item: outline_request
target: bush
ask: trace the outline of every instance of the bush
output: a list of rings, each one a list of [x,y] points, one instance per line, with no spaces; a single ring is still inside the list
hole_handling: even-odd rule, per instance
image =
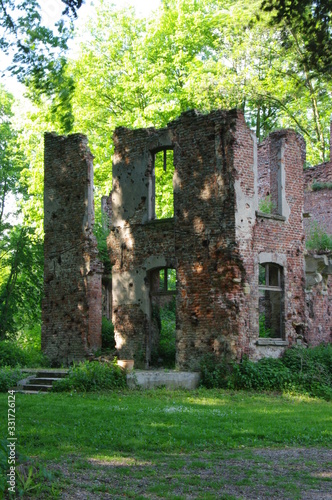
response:
[[[204,387],[211,388],[227,388],[228,384],[228,378],[230,374],[231,369],[231,365],[226,360],[220,361],[217,358],[214,354],[208,354],[203,356],[200,363],[201,375],[201,383]]]
[[[314,348],[295,347],[288,349],[280,359],[266,358],[253,362],[245,358],[239,363],[223,361],[218,361],[216,357],[211,355],[203,357],[201,363],[202,385],[208,388],[214,387],[236,389],[273,390],[281,391],[288,390],[313,396],[322,397],[328,400],[332,400],[332,345],[319,345]]]
[[[324,230],[319,227],[317,223],[314,223],[310,230],[309,236],[306,241],[306,245],[307,249],[312,250],[324,252],[331,251],[332,249],[332,235],[327,234]]]
[[[115,358],[112,363],[106,363],[90,362],[86,361],[75,365],[70,369],[67,377],[53,383],[53,390],[57,392],[73,391],[73,390],[85,392],[114,389],[121,389],[126,387],[126,373],[117,365],[117,361]]]
[[[313,191],[317,191],[325,189],[331,190],[332,188],[332,182],[321,182],[315,181],[312,185],[312,189]]]
[[[114,327],[114,326],[110,320],[105,317],[102,317],[102,348],[105,349],[113,349],[115,348]]]
[[[43,355],[39,349],[33,346],[29,346],[23,347],[15,341],[4,340],[6,341],[0,341],[0,367],[4,366],[17,367],[15,366],[30,367],[48,366],[47,359]]]
[[[1,367],[0,370],[0,392],[6,392],[11,388],[16,386],[18,381],[23,379],[24,377],[23,373],[22,372],[19,368],[12,368],[8,366],[6,367]]]

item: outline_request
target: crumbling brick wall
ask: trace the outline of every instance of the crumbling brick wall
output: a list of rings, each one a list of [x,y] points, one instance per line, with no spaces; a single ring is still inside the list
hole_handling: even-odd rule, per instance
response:
[[[149,361],[149,337],[151,333],[151,310],[149,272],[161,267],[174,267],[177,272],[177,365],[181,368],[197,368],[200,357],[207,352],[239,358],[246,353],[253,357],[259,357],[274,349],[273,355],[280,355],[280,348],[293,343],[304,327],[304,276],[302,211],[303,207],[303,140],[292,131],[280,131],[270,137],[265,148],[265,162],[269,169],[269,189],[277,189],[278,212],[267,216],[258,213],[258,179],[256,139],[246,125],[242,114],[237,111],[215,111],[206,116],[193,111],[186,113],[163,129],[128,130],[120,127],[114,134],[115,151],[113,173],[112,210],[112,227],[108,241],[113,267],[113,316],[117,345],[120,357],[135,357],[139,351]],[[258,345],[258,264],[268,258],[284,267],[285,337],[267,346]],[[165,220],[151,220],[153,152],[170,147],[174,152],[174,218]],[[285,175],[289,185],[285,189]]]
[[[309,345],[315,346],[323,342],[327,343],[332,341],[332,255],[329,253],[319,255],[311,254],[306,255],[306,320],[307,326],[305,339]]]
[[[310,238],[310,230],[317,224],[319,228],[331,235],[332,235],[332,189],[325,188],[313,192],[312,186],[314,182],[323,184],[332,184],[332,161],[330,161],[305,170],[304,175],[305,190],[304,195],[304,211],[306,216],[304,220],[306,236]]]
[[[93,195],[93,173],[92,156],[87,145],[87,139],[82,135],[58,136],[54,133],[47,133],[45,137],[44,216],[45,241],[44,246],[44,297],[42,305],[42,349],[53,365],[67,365],[74,361],[81,360],[92,355],[101,345],[101,282],[102,266],[98,258],[97,244],[92,231],[94,220]]]

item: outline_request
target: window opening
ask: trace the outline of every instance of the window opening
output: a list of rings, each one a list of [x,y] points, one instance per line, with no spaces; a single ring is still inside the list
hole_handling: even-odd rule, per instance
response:
[[[173,180],[174,171],[173,150],[165,148],[160,151],[153,154],[153,183],[152,206],[152,218],[157,219],[174,218],[174,203]]]
[[[284,334],[284,320],[283,305],[284,301],[283,286],[283,279],[282,268],[275,264],[268,263],[259,265],[259,337],[264,338],[283,338]]]
[[[176,291],[176,270],[171,268],[164,268],[159,270],[159,288],[158,293],[173,293],[173,295]]]
[[[176,270],[172,268],[164,268],[155,270],[151,274],[151,320],[150,357],[149,365],[155,367],[174,368],[176,355]]]

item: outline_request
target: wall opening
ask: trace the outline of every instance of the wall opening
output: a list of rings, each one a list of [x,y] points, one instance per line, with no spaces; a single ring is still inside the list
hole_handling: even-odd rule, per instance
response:
[[[176,356],[176,270],[173,268],[162,268],[151,271],[150,280],[151,317],[150,328],[150,344],[149,349],[150,355],[149,366],[156,367],[174,368]]]
[[[159,219],[174,218],[174,198],[173,181],[174,169],[173,150],[170,148],[164,148],[153,154],[152,189],[152,219]]]
[[[283,270],[281,266],[271,263],[259,264],[259,338],[284,338],[284,297],[283,274]]]

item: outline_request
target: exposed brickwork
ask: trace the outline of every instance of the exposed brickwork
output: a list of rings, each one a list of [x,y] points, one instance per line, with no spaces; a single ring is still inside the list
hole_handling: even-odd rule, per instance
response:
[[[97,258],[96,242],[93,236],[92,157],[85,138],[78,134],[67,138],[46,134],[45,159],[45,296],[43,306],[43,348],[54,364],[71,362],[88,356],[100,346],[101,313],[108,317],[111,306],[118,354],[121,359],[134,359],[148,365],[152,350],[158,342],[159,328],[154,309],[171,297],[158,295],[159,268],[176,268],[176,363],[180,369],[198,369],[200,357],[209,351],[239,359],[245,354],[255,359],[265,356],[279,356],[284,349],[303,340],[313,345],[323,341],[331,341],[331,262],[323,257],[307,259],[307,274],[305,279],[305,241],[302,213],[312,212],[317,221],[331,227],[331,191],[310,192],[311,181],[331,182],[331,162],[303,172],[305,145],[303,138],[291,130],[277,130],[257,147],[255,138],[246,125],[241,111],[214,111],[207,116],[190,110],[162,130],[152,128],[135,130],[119,128],[114,133],[113,189],[111,195],[102,199],[102,208],[110,225],[110,233],[107,240],[112,266],[112,276],[103,276],[103,300],[101,289],[101,266]],[[267,263],[278,265],[282,275],[281,338],[259,338],[259,265]],[[174,199],[174,219],[154,220],[154,154],[164,149],[173,149],[175,173],[173,177]],[[272,213],[264,214],[259,211],[259,199],[271,195]]]
[[[312,191],[312,185],[314,182],[325,183],[332,183],[332,160],[315,167],[307,169],[304,172],[305,191],[304,194],[304,211],[307,217],[304,220],[306,235],[310,236],[310,229],[316,224],[326,232],[332,235],[332,189],[324,189],[317,191]]]
[[[306,341],[311,345],[317,345],[323,342],[332,342],[332,254],[326,254],[324,255],[306,255],[306,319],[307,324],[306,337]]]
[[[267,261],[278,263],[284,270],[284,305],[285,333],[281,343],[291,346],[305,329],[304,258],[304,237],[302,221],[303,201],[303,139],[292,131],[280,131],[273,134],[258,152],[258,170],[256,140],[245,124],[243,115],[236,111],[225,112],[219,111],[207,115],[191,112],[185,113],[165,129],[128,130],[123,128],[117,129],[114,136],[115,150],[113,173],[112,212],[113,216],[111,232],[108,242],[113,265],[113,318],[120,357],[135,357],[139,351],[148,361],[151,330],[151,310],[149,272],[159,267],[174,267],[177,271],[177,365],[182,368],[195,368],[202,354],[213,351],[220,355],[227,354],[239,359],[245,353],[256,359],[266,354],[266,347],[257,345],[258,335],[258,264]],[[149,220],[151,209],[153,151],[161,150],[164,146],[174,149],[174,219],[161,221]],[[256,214],[258,207],[257,172],[264,178],[264,167],[268,170],[266,183],[277,201],[277,213],[267,216]],[[275,355],[281,354],[280,347],[275,347]]]
[[[89,356],[101,346],[101,281],[102,265],[98,259],[96,241],[92,233],[94,220],[93,197],[93,177],[92,156],[87,145],[87,140],[83,135],[77,134],[66,137],[53,134],[45,134],[44,221],[45,236],[44,287],[44,295],[42,311],[42,349],[53,365],[69,364],[73,361],[83,359]]]

